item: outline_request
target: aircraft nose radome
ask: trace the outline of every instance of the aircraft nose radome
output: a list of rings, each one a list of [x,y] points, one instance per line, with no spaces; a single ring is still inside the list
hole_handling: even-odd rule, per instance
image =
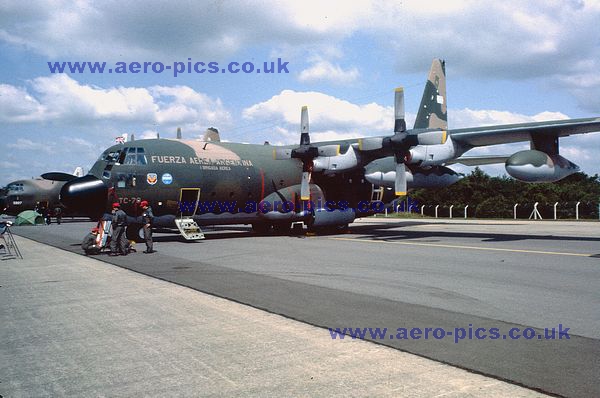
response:
[[[81,212],[87,215],[94,216],[101,215],[104,211],[106,207],[108,188],[104,182],[92,175],[87,175],[68,182],[62,187],[60,194],[60,202],[69,209]]]

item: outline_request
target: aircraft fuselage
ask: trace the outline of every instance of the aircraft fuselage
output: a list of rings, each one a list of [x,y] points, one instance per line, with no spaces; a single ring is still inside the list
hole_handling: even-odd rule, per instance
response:
[[[111,203],[117,201],[129,216],[135,217],[140,214],[139,204],[141,200],[148,200],[157,219],[157,225],[171,226],[174,217],[183,213],[194,213],[199,224],[255,223],[266,220],[262,217],[268,208],[256,209],[258,204],[274,207],[276,202],[290,201],[298,211],[304,204],[299,197],[302,169],[302,163],[296,159],[275,160],[273,156],[273,146],[232,143],[161,139],[135,141],[112,146],[105,151],[89,172],[109,189],[104,210],[108,211]],[[311,201],[320,208],[328,200],[328,206],[334,208],[342,201],[349,207],[356,208],[359,201],[371,201],[372,184],[366,181],[359,169],[331,177],[315,174],[311,186]],[[367,208],[365,215],[374,213]],[[200,203],[195,209],[195,201]]]

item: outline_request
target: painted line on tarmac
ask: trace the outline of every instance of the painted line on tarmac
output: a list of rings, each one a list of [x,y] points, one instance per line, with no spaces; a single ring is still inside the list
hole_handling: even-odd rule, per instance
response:
[[[378,240],[354,238],[346,238],[332,237],[331,240],[350,241],[357,242],[374,243],[395,244],[402,245],[417,246],[432,247],[473,250],[494,251],[520,253],[536,254],[553,255],[570,256],[583,257],[593,257],[594,254],[581,253],[561,252],[544,251],[520,249],[501,248],[497,248],[478,246],[469,246],[445,244],[423,243],[415,242]]]

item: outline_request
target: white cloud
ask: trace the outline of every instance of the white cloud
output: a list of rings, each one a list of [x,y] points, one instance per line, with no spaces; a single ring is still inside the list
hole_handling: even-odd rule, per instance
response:
[[[595,159],[596,157],[592,152],[596,151],[590,151],[590,149],[585,147],[567,146],[563,146],[560,150],[561,155],[567,158],[576,160],[578,162],[587,162]]]
[[[329,82],[340,85],[352,83],[356,81],[360,74],[357,68],[355,67],[345,70],[338,65],[335,65],[325,60],[317,60],[312,66],[300,72],[298,79],[302,82]]]
[[[75,146],[79,147],[79,149],[84,148],[95,151],[97,149],[94,143],[78,137],[74,137],[64,136],[65,137],[61,137],[61,139],[62,143],[68,147]]]
[[[151,119],[156,108],[152,97],[145,88],[119,87],[114,87],[106,89],[89,85],[83,85],[65,74],[60,74],[47,77],[39,77],[31,81],[32,89],[39,102],[43,104],[44,112],[41,116],[40,120],[57,120],[71,118],[76,120],[95,119],[99,120],[108,118],[125,121]]]
[[[484,126],[521,123],[568,119],[568,116],[559,112],[551,112],[545,111],[531,116],[507,111],[491,110],[474,110],[467,108],[463,109],[451,109],[448,111],[449,119],[449,128],[456,128]]]
[[[231,116],[219,99],[213,99],[186,86],[167,87],[163,86],[153,86],[148,88],[126,87],[116,87],[104,88],[80,83],[67,75],[61,74],[48,77],[38,77],[29,82],[30,90],[5,84],[0,86],[0,121],[10,123],[55,121],[74,124],[91,124],[96,121],[127,122],[142,124],[157,124],[167,128],[177,125],[192,131],[206,128],[207,124],[218,122],[226,125],[230,122]]]
[[[142,132],[141,132],[139,136],[136,136],[137,139],[152,139],[156,138],[159,133],[157,131],[153,130],[146,130]]]
[[[25,46],[49,57],[80,57],[95,58],[101,53],[106,60],[121,59],[125,56],[134,59],[186,58],[193,54],[201,54],[205,57],[214,58],[226,57],[245,47],[262,43],[280,45],[324,42],[328,38],[338,39],[351,34],[370,7],[370,1],[359,1],[341,6],[335,2],[320,2],[314,1],[294,2],[264,1],[259,4],[252,2],[203,2],[169,3],[159,0],[135,1],[126,3],[113,1],[97,2],[81,0],[76,2],[60,1],[54,3],[41,1],[20,3],[4,6],[0,18],[0,40],[16,45]]]
[[[367,135],[374,135],[389,132],[393,125],[393,108],[382,106],[376,103],[372,103],[360,105],[319,92],[298,92],[291,90],[284,90],[279,94],[274,96],[268,100],[254,105],[243,110],[243,117],[249,120],[272,120],[291,125],[298,126],[300,121],[300,111],[302,106],[308,105],[311,131],[320,132],[343,129],[345,133],[354,131],[356,136]]]
[[[149,91],[160,106],[156,114],[156,119],[159,124],[186,124],[196,121],[204,123],[226,123],[230,119],[230,115],[225,109],[220,99],[212,99],[207,95],[196,91],[189,87],[185,86],[166,87],[164,86],[153,86]]]
[[[13,122],[23,122],[34,121],[42,116],[45,111],[44,107],[34,98],[27,93],[26,89],[5,84],[0,84],[0,121],[12,123]]]
[[[28,151],[40,151],[48,153],[51,153],[53,149],[53,145],[48,143],[40,142],[35,142],[29,139],[19,138],[15,142],[6,144],[7,147],[12,149]]]
[[[18,163],[3,160],[1,161],[0,162],[0,168],[7,169],[16,169],[20,167]]]
[[[61,1],[53,2],[40,1],[18,2],[3,5],[0,14],[0,40],[15,46],[24,47],[54,59],[82,59],[114,61],[150,60],[183,60],[197,53],[210,60],[227,59],[249,48],[264,48],[275,57],[283,52],[296,57],[318,54],[331,60],[331,49],[347,44],[350,48],[358,37],[384,47],[403,72],[418,72],[436,56],[448,59],[453,75],[492,79],[543,78],[545,82],[559,85],[577,98],[587,111],[600,112],[600,99],[590,93],[599,92],[600,29],[596,28],[600,15],[600,1],[553,1],[529,3],[515,0],[496,2],[461,1],[424,3],[415,0],[379,2],[364,0],[353,2],[291,2],[265,1],[258,4],[251,2],[182,2],[168,3],[158,0],[122,3],[81,0],[76,2]],[[345,69],[328,61],[321,61],[307,67],[301,74],[304,82],[328,78],[341,83],[356,80],[358,71],[352,68]]]
[[[496,125],[523,123],[568,119],[568,116],[558,112],[543,112],[533,115],[526,115],[512,112],[495,110],[474,110],[467,108],[465,109],[449,109],[449,125],[450,129]],[[529,142],[505,144],[491,146],[477,147],[469,151],[467,155],[471,156],[484,155],[509,155],[517,151],[525,149],[529,149]]]

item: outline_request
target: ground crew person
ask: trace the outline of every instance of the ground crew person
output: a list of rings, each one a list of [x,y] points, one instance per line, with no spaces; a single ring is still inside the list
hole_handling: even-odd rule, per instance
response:
[[[143,252],[147,254],[154,253],[153,247],[152,232],[153,214],[152,210],[147,201],[143,200],[140,204],[143,210],[142,217],[144,223],[143,228],[144,237],[147,249]]]
[[[120,254],[124,256],[128,254],[127,239],[126,235],[127,217],[126,213],[120,209],[120,205],[117,201],[111,206],[113,207],[112,214],[113,212],[112,225],[112,233],[110,247],[111,251],[110,256],[116,256]]]
[[[59,225],[61,224],[62,216],[62,208],[58,206],[54,209],[54,215],[56,218],[57,224]]]
[[[97,240],[96,242],[97,236],[99,231],[98,228],[93,228],[90,233],[85,236],[81,245],[86,255],[100,254],[101,248],[97,246]]]

